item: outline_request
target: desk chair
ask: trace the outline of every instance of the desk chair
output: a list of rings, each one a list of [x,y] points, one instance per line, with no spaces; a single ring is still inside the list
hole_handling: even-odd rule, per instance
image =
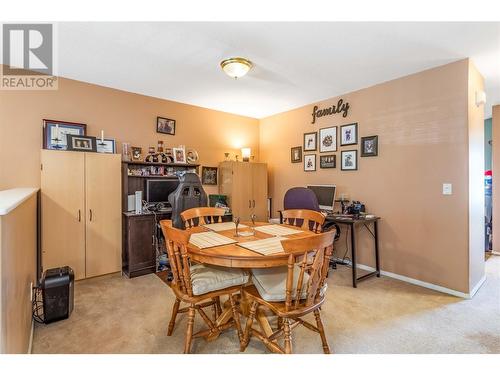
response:
[[[285,240],[281,242],[285,252],[288,256],[288,265],[283,267],[259,269],[253,269],[253,285],[245,287],[243,291],[244,297],[252,303],[247,321],[240,350],[245,351],[251,336],[255,336],[265,344],[272,352],[292,354],[292,330],[300,324],[320,335],[324,353],[329,354],[330,350],[320,315],[320,309],[325,300],[326,284],[330,257],[332,252],[334,232],[330,231],[308,238]],[[269,335],[265,333],[252,328],[257,310],[265,307],[278,317],[278,329]],[[302,317],[311,313],[315,314],[316,326],[302,319]],[[278,344],[276,339],[284,335],[284,348]]]
[[[172,208],[172,222],[174,227],[180,229],[184,229],[182,219],[180,214],[190,208],[207,206],[207,196],[202,186],[199,176],[195,173],[186,173],[179,177],[179,184],[176,190],[169,195],[168,200]]]
[[[196,207],[184,211],[180,214],[186,229],[211,223],[217,223],[221,222],[226,210],[224,208],[206,207]]]
[[[313,191],[307,188],[301,187],[295,187],[290,189],[285,193],[284,200],[284,210],[295,209],[306,209],[314,211],[320,211],[319,204],[316,196]]]
[[[215,335],[235,324],[241,343],[242,333],[239,312],[236,304],[235,295],[241,292],[242,285],[248,282],[249,276],[243,270],[211,266],[207,266],[200,264],[191,265],[189,254],[187,248],[190,236],[189,232],[173,228],[170,220],[162,220],[160,224],[167,243],[167,249],[174,280],[169,285],[176,297],[167,335],[171,335],[174,328],[176,317],[178,313],[188,312],[187,326],[184,350],[185,354],[190,353],[193,338]],[[214,309],[214,320],[210,319],[203,309],[214,305],[216,299],[223,295],[228,295],[231,306],[232,320],[220,326],[216,325],[217,314]],[[194,320],[197,311],[209,329],[193,333]],[[179,309],[181,302],[189,304],[187,308]]]

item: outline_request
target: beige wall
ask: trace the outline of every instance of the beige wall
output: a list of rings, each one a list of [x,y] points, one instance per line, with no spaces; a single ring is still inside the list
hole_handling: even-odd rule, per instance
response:
[[[284,194],[290,187],[316,183],[324,184],[335,183],[339,193],[347,193],[349,198],[365,202],[369,211],[381,216],[380,230],[381,265],[383,270],[466,293],[469,293],[468,214],[469,209],[468,150],[468,92],[469,60],[456,62],[354,92],[341,96],[350,103],[350,113],[345,119],[338,115],[322,117],[311,125],[312,106],[326,107],[336,103],[340,97],[327,100],[263,119],[260,128],[260,158],[270,165],[270,195],[273,199],[274,214],[281,208]],[[339,147],[336,169],[319,170],[319,151],[317,172],[303,172],[303,164],[290,164],[290,147],[302,145],[304,132],[318,131],[322,127],[358,122],[359,136],[379,135],[379,157],[358,158],[358,171],[340,171],[340,150],[359,149],[359,145]],[[371,241],[364,229],[360,234],[361,263],[374,266]],[[453,183],[453,196],[442,196],[443,182]],[[344,252],[344,238],[337,245],[337,255],[342,256]]]
[[[481,280],[485,274],[485,256],[484,219],[485,215],[484,188],[484,163],[485,159],[484,148],[484,104],[476,106],[476,93],[484,91],[484,79],[471,61],[469,67],[468,90],[468,142],[469,166],[468,170],[469,186],[469,290],[472,290]]]
[[[492,223],[493,229],[493,250],[495,253],[500,254],[500,219],[494,219],[496,218],[500,218],[500,105],[494,105],[492,113],[492,173],[493,179],[492,204],[493,210],[492,215],[493,219]]]
[[[19,186],[40,186],[40,154],[39,150],[42,146],[42,119],[48,119],[87,123],[87,135],[99,136],[101,129],[105,131],[105,137],[114,138],[118,141],[117,150],[121,153],[121,142],[129,142],[133,145],[142,147],[145,154],[149,146],[156,146],[159,138],[168,147],[183,145],[198,151],[201,165],[216,166],[224,159],[224,152],[236,153],[240,154],[240,147],[251,147],[257,161],[259,154],[259,133],[258,120],[203,108],[131,93],[67,79],[60,79],[58,91],[0,91],[0,190]],[[171,118],[176,120],[176,135],[172,136],[156,133],[156,116]],[[217,193],[217,187],[205,186],[207,193]]]
[[[0,216],[0,353],[28,353],[32,321],[32,312],[30,282],[36,283],[36,246],[37,242],[36,225],[36,193],[5,216]]]

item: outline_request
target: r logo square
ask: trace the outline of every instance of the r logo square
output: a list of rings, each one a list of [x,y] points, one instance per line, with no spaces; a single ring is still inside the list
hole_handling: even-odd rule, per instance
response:
[[[54,33],[52,24],[2,24],[2,56],[1,83],[0,88],[5,89],[20,89],[24,90],[28,89],[56,89],[56,83],[57,79],[54,75]]]

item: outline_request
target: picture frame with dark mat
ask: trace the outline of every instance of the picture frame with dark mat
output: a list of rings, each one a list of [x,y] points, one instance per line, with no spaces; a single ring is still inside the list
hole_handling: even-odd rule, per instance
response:
[[[334,154],[330,154],[332,155],[320,155],[320,168],[323,169],[336,168],[336,155]]]
[[[319,130],[319,149],[320,153],[333,152],[337,151],[337,126],[333,126],[331,127],[323,128]]]
[[[302,146],[298,146],[296,147],[292,147],[291,150],[291,163],[301,163],[302,161]]]
[[[364,137],[361,137],[361,157],[369,157],[378,156],[378,136],[368,136]]]
[[[303,148],[304,152],[309,151],[316,151],[317,149],[317,132],[310,132],[308,133],[304,133],[304,141]]]
[[[97,146],[96,137],[86,136],[79,136],[67,134],[67,151],[78,151],[93,152],[97,152]]]
[[[344,171],[349,171],[356,170],[358,169],[357,150],[347,150],[341,152],[341,170]]]
[[[175,135],[176,127],[176,121],[172,119],[161,117],[157,117],[157,121],[156,128],[157,133],[172,135]]]
[[[43,149],[60,150],[67,150],[67,135],[84,136],[86,135],[86,124],[55,120],[43,119]]]
[[[316,154],[307,154],[309,155],[304,155],[304,170],[305,172],[309,172],[316,171]]]
[[[202,166],[202,184],[205,185],[216,185],[218,184],[217,180],[217,176],[218,168],[216,167],[210,167]]]
[[[343,146],[352,145],[356,145],[358,142],[358,124],[356,123],[350,123],[352,124],[348,124],[340,126],[340,145]]]
[[[103,139],[105,140],[97,139],[96,151],[100,153],[110,153],[114,154],[116,151],[116,143],[114,139]]]

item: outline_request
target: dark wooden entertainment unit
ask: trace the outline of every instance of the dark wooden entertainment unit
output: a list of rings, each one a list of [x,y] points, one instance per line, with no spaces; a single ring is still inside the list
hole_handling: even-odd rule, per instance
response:
[[[168,210],[155,213],[147,213],[135,214],[135,212],[123,212],[122,219],[122,272],[129,277],[134,277],[156,272],[157,257],[156,250],[156,242],[158,238],[158,232],[155,226],[156,221],[167,219],[171,219],[171,210]],[[133,194],[137,191],[143,191],[144,197],[145,181],[148,179],[173,179],[178,178],[174,175],[129,175],[130,170],[145,169],[152,167],[157,170],[162,167],[167,173],[167,169],[172,173],[176,172],[193,170],[198,173],[199,164],[157,163],[152,163],[131,161],[129,162],[122,162],[122,207],[127,210],[128,204],[128,195]]]

